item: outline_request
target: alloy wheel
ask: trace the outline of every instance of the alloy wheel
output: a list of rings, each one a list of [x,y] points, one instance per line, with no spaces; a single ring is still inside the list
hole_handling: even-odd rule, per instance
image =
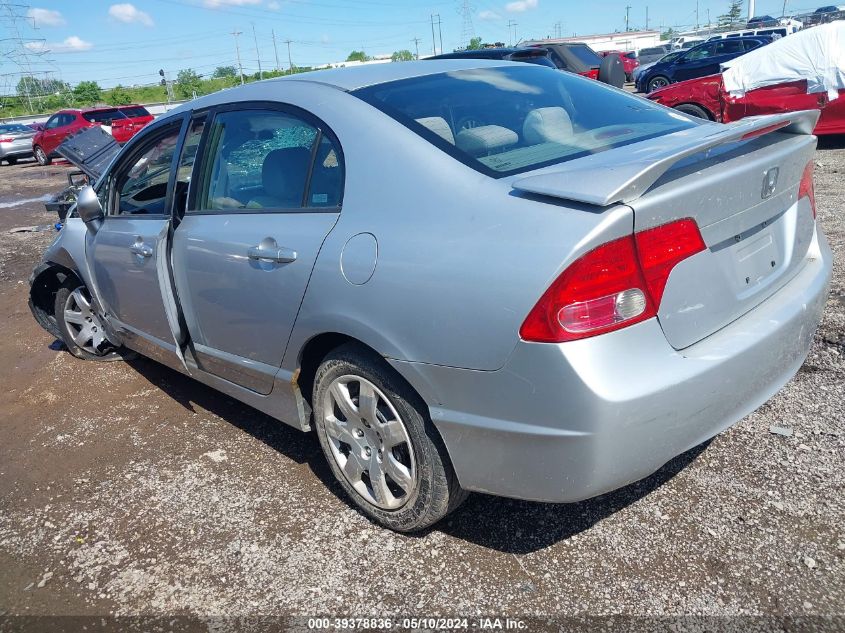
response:
[[[367,502],[381,509],[395,510],[401,507],[409,500],[417,485],[417,470],[413,448],[408,433],[400,416],[383,392],[371,382],[359,376],[345,375],[336,378],[325,392],[321,410],[326,434],[333,458],[348,482]]]
[[[93,355],[101,355],[100,347],[106,340],[105,334],[101,321],[92,308],[90,300],[82,287],[78,287],[69,294],[64,307],[63,316],[67,329],[76,345],[83,350]]]
[[[652,92],[661,88],[665,87],[670,84],[667,79],[663,77],[656,77],[649,82],[650,92]]]

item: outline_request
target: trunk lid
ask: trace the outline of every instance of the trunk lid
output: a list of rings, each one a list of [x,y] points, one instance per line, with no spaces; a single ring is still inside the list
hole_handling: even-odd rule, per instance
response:
[[[120,150],[120,146],[115,139],[98,125],[83,129],[68,138],[58,147],[57,152],[84,172],[89,178],[92,183],[98,179],[112,160]]]
[[[668,137],[622,148],[629,156],[601,171],[574,164],[578,178],[565,177],[559,165],[556,173],[548,172],[514,181],[514,188],[541,194],[590,201],[594,204],[625,203],[634,210],[634,230],[638,232],[682,218],[693,218],[697,223],[707,248],[672,268],[658,311],[658,319],[670,344],[677,349],[688,347],[742,316],[786,284],[802,267],[814,235],[815,222],[807,199],[798,200],[799,185],[806,166],[812,160],[816,141],[810,134],[819,113],[813,112],[755,118],[750,124],[706,125],[687,135],[683,142],[669,143]],[[609,158],[617,149],[587,159]]]

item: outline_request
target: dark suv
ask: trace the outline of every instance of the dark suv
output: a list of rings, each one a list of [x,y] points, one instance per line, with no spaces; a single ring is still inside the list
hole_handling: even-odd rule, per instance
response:
[[[639,75],[636,80],[637,91],[649,93],[673,83],[719,73],[721,64],[744,54],[749,51],[772,42],[775,37],[766,35],[745,37],[728,38],[706,42],[693,47],[684,53],[665,61],[661,60]]]

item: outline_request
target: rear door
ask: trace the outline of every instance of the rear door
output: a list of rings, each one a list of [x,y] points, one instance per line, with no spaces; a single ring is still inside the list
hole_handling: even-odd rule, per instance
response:
[[[336,138],[323,123],[297,108],[257,103],[217,109],[209,115],[209,123],[199,153],[201,157],[192,177],[187,209],[174,233],[172,258],[176,290],[190,336],[193,353],[200,369],[263,395],[270,392],[320,247],[339,216],[343,184],[343,157]]]
[[[98,192],[106,214],[102,225],[93,236],[89,234],[86,251],[98,291],[110,320],[127,338],[129,345],[157,359],[162,353],[174,353],[173,333],[162,290],[168,291],[167,247],[171,203],[178,144],[186,118],[182,117],[151,130],[111,169],[108,177],[99,187]]]
[[[806,80],[764,87],[749,92],[740,98],[725,97],[725,106],[726,121],[736,120],[748,116],[824,108],[827,103],[827,96],[826,92],[808,94]]]

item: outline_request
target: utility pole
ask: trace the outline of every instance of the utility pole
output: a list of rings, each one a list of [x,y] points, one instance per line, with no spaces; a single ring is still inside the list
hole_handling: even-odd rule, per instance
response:
[[[625,26],[626,24],[625,31],[627,32],[630,30],[629,25],[629,17],[630,9],[633,8],[629,5],[628,4],[625,8],[626,13],[625,14]]]
[[[275,60],[275,70],[278,71],[280,67],[279,62],[277,49],[276,42],[275,34],[273,29],[271,29],[271,32],[273,44]]]
[[[418,61],[419,59],[419,45],[420,39],[416,37],[411,40],[415,45],[416,54],[415,56]]]
[[[433,54],[435,55],[437,54],[437,50],[435,37],[434,24],[434,14],[430,14],[431,27]]]
[[[232,35],[234,36],[236,49],[236,54],[239,72],[240,82],[242,86],[244,84],[243,71],[239,50],[238,40],[238,36],[242,34],[242,32],[233,29]]]
[[[748,20],[752,19],[755,15],[755,0],[749,0],[748,11]]]
[[[782,17],[785,17],[786,12],[787,2],[789,0],[784,0],[783,3],[782,13]]]
[[[645,9],[645,30],[649,30],[649,15],[648,6],[646,6]]]
[[[259,79],[263,81],[263,74],[261,66],[259,50],[258,46],[256,33],[254,23],[252,23],[252,29],[253,31],[255,48],[257,60],[259,75]]]
[[[515,34],[516,32],[515,28],[518,24],[516,22],[512,20],[508,20],[509,38],[510,42],[508,43],[512,46],[515,38]],[[511,30],[513,27],[513,35],[511,34]]]
[[[284,42],[288,45],[287,46],[289,61],[289,70],[292,74],[294,68],[291,59],[291,50],[290,48],[291,40],[289,39]]]
[[[696,0],[696,6],[695,10],[696,20],[696,27],[694,28],[698,29],[700,25],[699,22],[699,4],[698,0]]]

